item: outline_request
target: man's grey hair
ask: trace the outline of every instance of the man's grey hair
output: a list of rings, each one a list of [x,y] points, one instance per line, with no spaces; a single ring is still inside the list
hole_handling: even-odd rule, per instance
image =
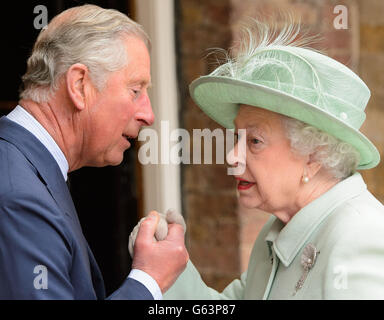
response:
[[[141,26],[119,11],[112,9],[104,9],[94,5],[85,5],[69,9],[54,18],[47,27],[42,30],[37,39],[27,63],[27,71],[22,78],[23,84],[20,94],[20,99],[30,99],[38,103],[47,102],[52,94],[57,90],[60,79],[72,65],[79,63],[84,64],[88,68],[92,82],[99,91],[103,88],[110,73],[121,69],[127,65],[127,50],[124,40],[127,36],[133,36],[142,39],[149,50],[150,44],[149,38]]]

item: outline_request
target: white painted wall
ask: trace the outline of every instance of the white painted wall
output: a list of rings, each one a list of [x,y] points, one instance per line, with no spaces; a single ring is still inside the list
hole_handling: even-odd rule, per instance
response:
[[[152,42],[151,59],[152,81],[153,85],[149,93],[156,118],[153,128],[157,131],[160,139],[160,127],[162,119],[170,121],[170,132],[174,129],[179,127],[178,114],[177,80],[176,67],[175,39],[174,6],[174,0],[136,0],[136,21],[142,25],[148,34]],[[161,164],[157,165],[143,165],[144,215],[153,209],[164,212],[171,207],[181,212],[181,198],[180,165]],[[166,143],[164,140],[160,143]],[[161,144],[158,149],[161,150]]]

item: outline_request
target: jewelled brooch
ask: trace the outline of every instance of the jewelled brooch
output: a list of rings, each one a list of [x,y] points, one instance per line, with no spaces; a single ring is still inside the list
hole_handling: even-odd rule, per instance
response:
[[[302,275],[298,281],[295,287],[295,290],[293,294],[294,295],[302,288],[310,270],[312,269],[316,261],[316,259],[320,251],[317,251],[316,247],[312,244],[308,244],[303,250],[303,252],[301,256],[301,264],[304,270]]]

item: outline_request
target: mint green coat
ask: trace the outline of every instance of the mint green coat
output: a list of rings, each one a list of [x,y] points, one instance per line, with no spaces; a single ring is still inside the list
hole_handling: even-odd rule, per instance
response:
[[[275,217],[270,218],[260,233],[253,247],[247,271],[231,283],[220,293],[205,285],[191,261],[176,282],[164,295],[164,299],[384,299],[384,206],[368,191],[360,173],[354,175],[340,182],[330,190],[299,211],[285,226]],[[295,286],[305,270],[301,262],[303,250],[309,244],[313,244],[319,253],[301,288],[295,293]]]

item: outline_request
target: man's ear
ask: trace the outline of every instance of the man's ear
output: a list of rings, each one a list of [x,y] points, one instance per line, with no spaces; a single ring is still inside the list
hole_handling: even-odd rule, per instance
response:
[[[74,107],[80,111],[84,109],[86,105],[86,88],[90,83],[88,67],[83,64],[78,63],[71,66],[68,70],[66,74],[66,80],[67,90],[69,97],[73,103]]]

